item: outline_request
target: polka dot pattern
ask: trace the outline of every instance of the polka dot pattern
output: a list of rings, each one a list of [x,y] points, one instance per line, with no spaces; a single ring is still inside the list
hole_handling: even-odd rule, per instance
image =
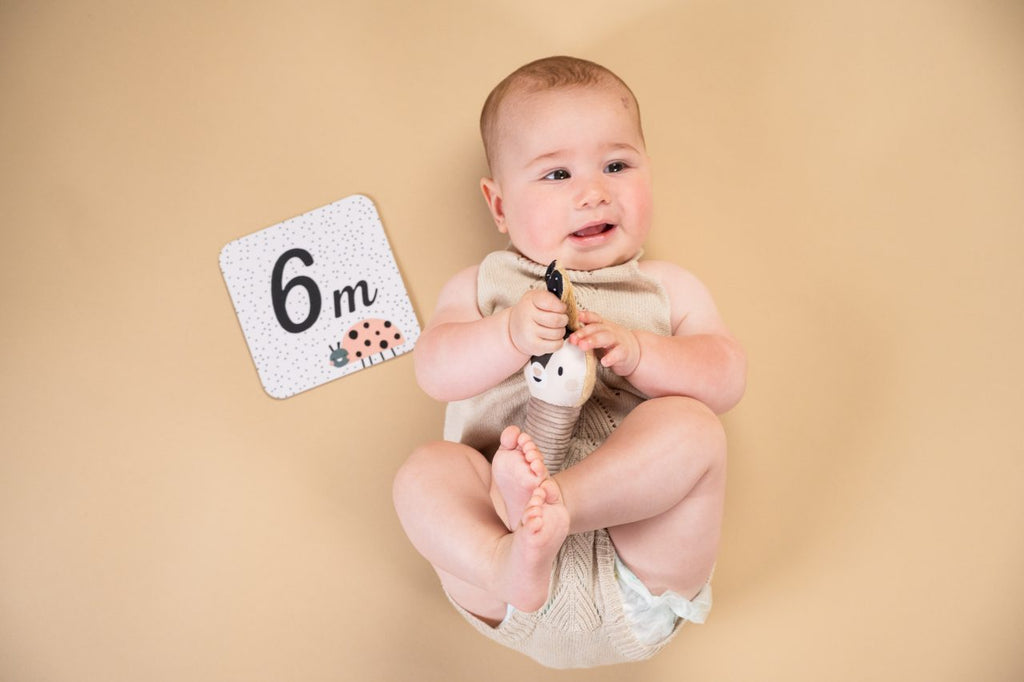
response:
[[[421,330],[376,209],[368,196],[354,195],[230,242],[220,252],[220,266],[263,388],[274,398],[284,398],[411,351]],[[358,350],[349,336],[354,331],[363,333]],[[372,327],[373,337],[364,335]]]

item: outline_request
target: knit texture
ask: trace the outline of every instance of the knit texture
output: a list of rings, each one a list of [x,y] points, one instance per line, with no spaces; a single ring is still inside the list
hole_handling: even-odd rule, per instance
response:
[[[548,602],[533,614],[515,611],[494,629],[453,603],[477,630],[495,641],[522,652],[547,666],[556,668],[585,667],[647,659],[661,649],[675,634],[650,647],[637,640],[624,616],[621,592],[614,574],[615,549],[606,530],[569,535],[556,556]],[[527,421],[529,395],[522,372],[517,372],[489,392],[468,400],[450,404],[446,414],[445,437],[474,447],[490,458],[497,448],[500,433],[508,424],[519,424],[537,443],[552,474],[575,465],[602,444],[627,414],[646,398],[622,378],[599,366],[593,395],[580,409],[531,404]],[[642,329],[663,335],[671,334],[669,306],[666,293],[657,281],[640,272],[636,258],[624,264],[596,271],[568,271],[581,309],[593,310],[609,320],[632,329]],[[489,254],[481,264],[478,279],[478,304],[482,315],[491,315],[516,303],[527,290],[543,286],[544,267],[511,250]],[[573,427],[570,414],[563,409],[580,410]]]
[[[668,297],[660,283],[640,271],[637,258],[623,264],[595,271],[568,271],[580,309],[595,311],[608,320],[630,329],[641,329],[665,336],[672,334]],[[496,387],[476,397],[450,403],[447,409],[444,436],[446,440],[464,443],[481,452],[489,459],[497,449],[501,431],[510,424],[524,425],[528,392],[523,374],[515,372]],[[477,280],[477,297],[480,314],[489,316],[514,305],[529,289],[544,289],[545,265],[537,264],[512,250],[490,253],[480,265]],[[598,364],[594,395],[583,407],[583,413],[594,412],[606,419],[622,418],[646,397],[624,379]],[[452,358],[453,367],[457,367],[458,359]]]

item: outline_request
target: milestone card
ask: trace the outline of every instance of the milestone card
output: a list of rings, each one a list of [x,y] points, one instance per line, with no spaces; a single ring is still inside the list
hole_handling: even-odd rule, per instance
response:
[[[374,204],[366,196],[354,195],[228,243],[220,253],[220,266],[264,390],[274,398],[283,399],[412,350],[421,330]]]

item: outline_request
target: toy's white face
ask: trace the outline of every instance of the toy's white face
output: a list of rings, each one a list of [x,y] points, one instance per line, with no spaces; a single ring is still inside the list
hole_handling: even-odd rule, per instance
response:
[[[650,166],[639,124],[638,114],[627,92],[618,86],[601,86],[558,89],[516,96],[516,102],[502,118],[494,180],[485,179],[481,185],[499,230],[509,235],[514,246],[533,261],[544,264],[556,259],[567,269],[591,270],[626,262],[638,253],[650,229],[652,218],[652,188]]]
[[[560,406],[575,406],[579,404],[584,389],[587,372],[587,361],[584,352],[574,345],[566,341],[560,349],[550,355],[546,364],[534,359],[524,367],[524,372],[531,395],[547,403]]]

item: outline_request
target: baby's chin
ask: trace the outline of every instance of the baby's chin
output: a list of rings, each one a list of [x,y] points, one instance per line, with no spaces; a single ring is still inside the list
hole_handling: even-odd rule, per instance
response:
[[[640,252],[630,253],[600,252],[594,251],[580,253],[571,251],[567,253],[537,254],[523,254],[539,264],[546,266],[556,259],[561,267],[568,270],[583,271],[591,271],[622,264],[634,258]]]

